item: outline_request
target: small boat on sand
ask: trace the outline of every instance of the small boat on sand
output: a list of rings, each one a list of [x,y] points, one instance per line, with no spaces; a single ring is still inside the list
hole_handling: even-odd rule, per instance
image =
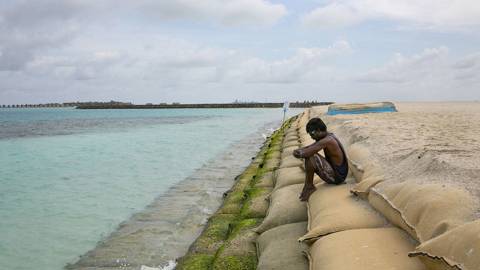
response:
[[[340,104],[333,104],[328,107],[327,115],[350,114],[376,113],[387,112],[397,112],[395,105],[391,102],[378,102],[374,103],[362,103]]]

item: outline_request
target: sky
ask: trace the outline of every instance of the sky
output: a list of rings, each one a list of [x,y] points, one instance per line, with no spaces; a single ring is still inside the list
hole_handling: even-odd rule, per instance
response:
[[[200,103],[244,101],[273,102],[308,100],[343,102],[480,100],[480,0],[310,0],[303,1],[241,0],[5,0],[0,2],[0,104],[27,104],[80,101],[124,101],[138,104],[167,102]]]

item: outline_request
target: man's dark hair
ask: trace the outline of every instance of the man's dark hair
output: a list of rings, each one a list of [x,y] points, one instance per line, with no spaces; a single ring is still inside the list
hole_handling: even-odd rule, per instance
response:
[[[319,118],[313,118],[311,119],[310,119],[306,126],[306,131],[309,132],[316,130],[325,131],[327,131],[327,127],[323,121]]]

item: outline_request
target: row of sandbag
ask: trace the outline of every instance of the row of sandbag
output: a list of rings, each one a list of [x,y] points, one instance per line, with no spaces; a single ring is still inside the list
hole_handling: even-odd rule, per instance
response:
[[[261,234],[257,241],[258,269],[308,269],[308,263],[303,254],[308,254],[311,270],[334,269],[428,269],[432,270],[447,269],[458,269],[469,270],[478,269],[479,261],[480,225],[478,221],[469,222],[473,217],[472,200],[465,192],[444,186],[407,183],[391,185],[382,182],[384,178],[381,170],[373,160],[367,149],[358,144],[349,146],[348,151],[350,168],[354,178],[347,179],[347,184],[338,186],[322,184],[316,178],[317,190],[309,199],[308,206],[298,200],[298,195],[301,191],[305,177],[301,161],[292,157],[293,150],[308,145],[313,142],[306,133],[305,126],[309,118],[308,109],[285,133],[279,169],[274,172],[274,188],[270,198],[270,206],[266,217],[256,231]]]
[[[272,171],[280,165],[280,152],[285,130],[293,119],[289,119],[283,126],[269,137],[260,151],[243,173],[237,177],[234,185],[225,195],[223,204],[214,215],[210,217],[203,231],[190,247],[188,253],[178,260],[176,269],[181,270],[239,269],[247,270],[256,268],[257,258],[255,242],[258,235],[250,229],[258,226],[265,216],[268,208],[267,196],[273,189]]]
[[[480,269],[480,220],[475,219],[475,209],[478,205],[467,191],[444,184],[420,184],[412,182],[405,182],[392,184],[383,181],[382,171],[374,160],[366,147],[358,143],[350,146],[348,153],[350,160],[350,169],[359,183],[352,188],[352,192],[369,202],[376,210],[386,217],[388,221],[405,232],[415,240],[415,245],[408,250],[408,254],[403,254],[404,260],[407,255],[411,258],[420,260],[425,268],[418,269],[441,270],[449,269],[474,270]]]
[[[260,234],[257,240],[257,246],[258,262],[257,269],[262,270],[285,269],[298,270],[308,269],[308,262],[304,254],[307,249],[307,245],[299,242],[298,238],[304,235],[307,230],[307,208],[306,203],[299,200],[299,195],[302,189],[305,178],[304,167],[302,160],[294,158],[292,154],[294,149],[311,144],[310,137],[306,138],[305,126],[309,118],[309,111],[305,110],[291,125],[285,132],[285,136],[283,140],[279,166],[273,173],[273,189],[269,197],[270,205],[266,216],[262,223],[254,230]]]

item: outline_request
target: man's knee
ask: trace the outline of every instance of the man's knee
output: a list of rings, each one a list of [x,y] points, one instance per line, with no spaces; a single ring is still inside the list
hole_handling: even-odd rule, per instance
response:
[[[314,168],[314,156],[310,156],[312,157],[305,158],[305,169],[308,170],[313,170]]]

